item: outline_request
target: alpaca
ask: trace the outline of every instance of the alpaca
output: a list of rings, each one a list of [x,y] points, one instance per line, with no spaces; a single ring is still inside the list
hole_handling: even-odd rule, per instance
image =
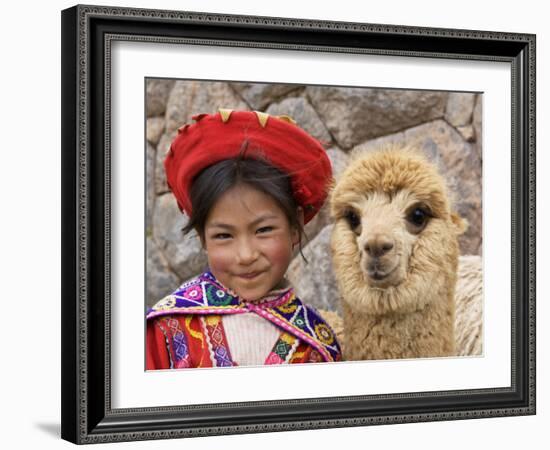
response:
[[[483,279],[481,257],[477,255],[465,255],[459,257],[455,295],[455,356],[477,356],[482,355],[483,327],[483,315],[482,311],[483,297]],[[346,353],[346,334],[342,317],[336,311],[319,309],[319,312],[335,333],[345,356]]]
[[[331,190],[330,199],[331,214],[335,222],[331,238],[333,266],[342,298],[343,323],[346,331],[344,360],[385,359],[449,356],[455,354],[455,302],[454,297],[459,253],[458,238],[466,229],[467,223],[452,211],[446,184],[434,165],[414,149],[393,147],[373,152],[353,160]]]
[[[483,278],[481,257],[476,255],[466,255],[460,256],[457,277],[457,283],[455,293],[455,344],[456,342],[455,353],[458,356],[482,355],[483,325],[483,316],[482,312],[483,300]]]

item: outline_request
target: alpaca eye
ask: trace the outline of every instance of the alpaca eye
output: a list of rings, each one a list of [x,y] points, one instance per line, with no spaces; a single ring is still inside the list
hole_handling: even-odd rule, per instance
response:
[[[409,217],[410,222],[418,226],[422,226],[427,219],[427,215],[425,211],[419,208],[415,208],[412,212]]]
[[[344,216],[345,218],[352,230],[355,230],[361,223],[360,217],[353,211],[349,210],[347,210]]]
[[[416,206],[411,209],[406,215],[406,219],[408,223],[408,228],[411,233],[417,234],[423,230],[431,217],[431,215],[427,209],[420,206]]]

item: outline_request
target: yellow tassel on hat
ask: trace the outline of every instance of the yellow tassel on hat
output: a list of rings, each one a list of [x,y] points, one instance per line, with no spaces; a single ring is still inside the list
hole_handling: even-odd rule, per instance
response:
[[[266,113],[258,111],[254,111],[262,128],[266,127],[270,115]],[[228,122],[233,111],[232,109],[222,108],[218,108],[223,124]],[[296,121],[288,115],[282,115],[278,116],[272,116],[289,123],[296,125]]]
[[[269,114],[257,111],[255,111],[254,112],[257,116],[260,124],[264,129],[266,125],[269,117]]]
[[[231,109],[227,109],[219,108],[219,112],[221,116],[223,122],[225,123],[228,121],[233,110]]]
[[[275,116],[279,119],[287,122],[296,125],[296,121],[291,117],[287,115],[282,115],[278,116]]]

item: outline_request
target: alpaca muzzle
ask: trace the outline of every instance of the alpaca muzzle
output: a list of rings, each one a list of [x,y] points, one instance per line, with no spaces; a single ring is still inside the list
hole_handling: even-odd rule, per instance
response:
[[[369,256],[377,259],[383,256],[391,251],[394,247],[394,243],[393,239],[389,236],[385,234],[376,234],[368,239],[365,244],[364,249]]]
[[[374,287],[381,288],[389,287],[389,286],[397,284],[401,281],[397,275],[397,271],[398,263],[394,259],[381,256],[382,257],[368,257],[365,266],[365,271],[368,278],[368,283]]]

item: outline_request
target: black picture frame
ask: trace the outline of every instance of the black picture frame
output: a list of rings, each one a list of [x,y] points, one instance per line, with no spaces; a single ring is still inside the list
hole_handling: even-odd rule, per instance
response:
[[[62,12],[62,438],[78,444],[278,431],[535,414],[535,35],[495,32],[248,16],[77,5]],[[474,390],[286,400],[162,408],[158,407],[119,410],[111,408],[110,300],[110,182],[109,63],[111,42],[116,39],[163,43],[186,39],[198,43],[207,39],[245,47],[276,48],[437,58],[508,62],[511,66],[512,191],[512,264],[511,383],[509,387]]]

